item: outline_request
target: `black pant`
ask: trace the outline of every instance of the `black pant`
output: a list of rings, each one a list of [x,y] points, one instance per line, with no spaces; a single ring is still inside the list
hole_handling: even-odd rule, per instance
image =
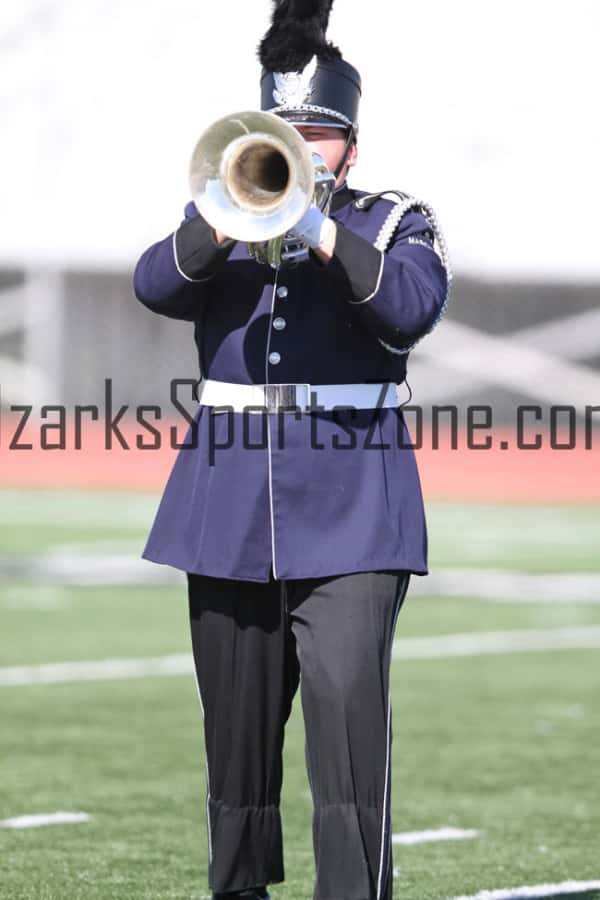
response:
[[[410,572],[378,571],[329,577],[258,583],[187,574],[192,644],[204,722],[207,770],[207,801],[210,889],[220,893],[284,881],[280,800],[284,730],[301,675],[301,695],[306,737],[306,765],[314,803],[313,840],[316,868],[315,900],[392,900],[392,863],[390,819],[391,731],[389,672],[396,619],[409,585]]]

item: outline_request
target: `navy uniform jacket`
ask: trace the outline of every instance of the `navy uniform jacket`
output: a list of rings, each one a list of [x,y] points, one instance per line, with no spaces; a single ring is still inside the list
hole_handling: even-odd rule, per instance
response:
[[[177,456],[142,557],[199,574],[264,582],[272,575],[281,579],[315,577],[368,570],[401,569],[427,575],[427,532],[417,466],[401,408],[272,414],[212,413],[211,408],[200,404],[195,415],[196,442],[191,427]],[[448,276],[434,247],[432,230],[425,216],[416,211],[406,212],[384,253],[373,246],[393,203],[379,198],[368,211],[355,209],[352,201],[363,194],[344,186],[334,193],[331,215],[338,225],[334,257],[326,265],[311,253],[309,261],[276,270],[249,258],[245,243],[216,246],[212,231],[191,202],[185,207],[185,220],[175,232],[147,249],[137,263],[133,281],[137,298],[153,312],[193,322],[201,374],[208,379],[242,383],[307,382],[315,384],[404,381],[408,354],[397,352],[428,332],[443,310]]]

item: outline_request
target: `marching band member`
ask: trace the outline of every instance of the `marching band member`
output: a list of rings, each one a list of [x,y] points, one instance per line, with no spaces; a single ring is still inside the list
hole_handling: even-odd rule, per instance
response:
[[[349,188],[346,175],[356,162],[361,75],[325,37],[332,0],[276,0],[273,21],[261,44],[261,108],[290,122],[333,171],[336,181],[328,212],[313,204],[292,230],[306,257],[271,267],[250,257],[245,245],[216,230],[188,202],[181,227],[146,250],[135,267],[136,297],[153,312],[193,323],[201,376],[198,413],[170,474],[143,557],[187,572],[192,645],[203,717],[206,754],[209,884],[215,898],[268,898],[268,886],[284,880],[280,801],[284,730],[299,683],[306,736],[306,763],[314,805],[315,900],[392,900],[390,799],[392,734],[389,675],[394,629],[412,574],[427,575],[427,534],[418,472],[395,386],[404,383],[409,352],[439,321],[448,300],[451,275],[443,237],[431,206],[399,191],[383,196]],[[259,397],[263,411],[243,411]]]

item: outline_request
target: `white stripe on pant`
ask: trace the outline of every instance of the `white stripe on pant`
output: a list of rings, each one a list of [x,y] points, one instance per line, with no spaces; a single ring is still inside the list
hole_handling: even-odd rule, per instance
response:
[[[389,684],[389,680],[391,665],[391,653],[397,617],[403,602],[406,591],[408,587],[409,579],[407,579],[405,588],[398,596],[392,629],[390,635],[390,641],[388,651],[389,656],[388,671],[388,700],[387,723],[386,770],[386,777],[384,793],[384,800],[382,818],[382,830],[380,864],[377,885],[377,900],[381,900],[382,892],[382,878],[384,870],[384,850],[387,850],[387,861],[386,868],[389,877],[389,866],[391,843],[391,831],[389,824],[391,813],[391,808],[389,784],[391,777],[391,739],[392,735],[391,728],[392,711],[391,706],[391,688]]]

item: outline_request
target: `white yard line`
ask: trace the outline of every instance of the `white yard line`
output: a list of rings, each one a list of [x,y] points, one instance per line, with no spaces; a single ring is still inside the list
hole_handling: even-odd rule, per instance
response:
[[[600,648],[600,626],[574,626],[554,629],[535,629],[492,632],[478,632],[396,640],[393,649],[393,656],[397,659],[418,659],[488,655],[518,652],[541,651],[582,648]]]
[[[568,881],[559,883],[517,887],[508,889],[485,890],[473,895],[462,895],[451,900],[525,900],[529,898],[533,900],[540,898],[582,894],[591,890],[600,890],[600,881],[595,881]]]
[[[57,824],[76,824],[90,821],[92,817],[89,814],[81,812],[57,812],[48,814],[40,814],[24,815],[3,820],[0,820],[0,828],[13,829],[25,829]]]
[[[589,626],[535,630],[492,632],[479,632],[399,639],[393,643],[393,658],[397,660],[441,658],[522,652],[585,648],[600,648],[600,626]],[[158,657],[126,659],[110,659],[75,662],[63,662],[26,666],[0,667],[0,686],[10,686],[127,679],[151,676],[173,676],[193,673],[191,654],[185,653]]]
[[[25,685],[112,680],[122,680],[152,676],[168,676],[189,674],[193,672],[191,655],[186,653],[152,658],[122,659],[109,659],[93,661],[65,662],[27,666],[20,666],[0,668],[0,686],[21,686]]]
[[[137,554],[132,553],[94,554],[76,553],[61,550],[5,562],[0,571],[7,577],[15,577],[27,580],[30,584],[39,581],[74,586],[80,586],[166,584],[183,584],[185,580],[185,573],[172,567],[151,565]]]
[[[427,577],[412,577],[409,592],[410,597],[452,597],[516,603],[576,603],[600,604],[600,572],[586,572],[530,573],[500,569],[472,567],[434,568]],[[0,573],[8,578],[25,579],[23,592],[36,583],[79,586],[143,584],[179,585],[185,582],[184,573],[171,567],[151,565],[134,552],[105,552],[110,545],[106,542],[103,553],[91,552],[83,546],[62,546],[44,554],[12,560],[0,560]]]
[[[411,579],[410,594],[417,596],[427,596],[462,597],[493,601],[525,603],[563,603],[576,602],[590,604],[600,604],[600,575],[596,573],[528,573],[506,570],[478,568],[434,569],[427,577]]]
[[[476,830],[467,830],[451,827],[443,827],[438,829],[397,833],[392,835],[392,843],[405,846],[431,842],[471,839],[480,835],[480,831]]]

